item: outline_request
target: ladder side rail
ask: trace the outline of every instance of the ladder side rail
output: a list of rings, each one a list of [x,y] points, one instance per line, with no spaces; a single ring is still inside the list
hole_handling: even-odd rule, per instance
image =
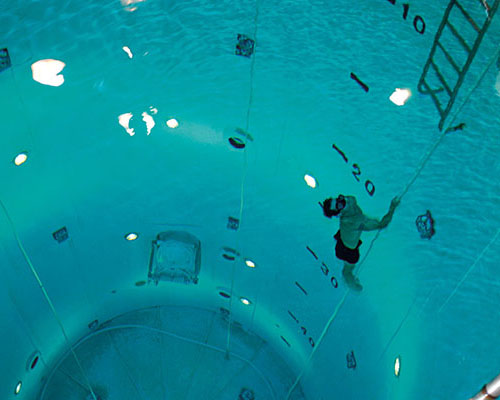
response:
[[[453,92],[447,83],[444,77],[436,64],[432,61],[431,60],[431,65],[432,65],[438,78],[442,84],[449,96],[450,98]]]
[[[427,74],[432,59],[436,50],[437,44],[448,18],[449,14],[450,14],[454,4],[455,4],[456,0],[450,0],[446,10],[436,33],[431,50],[425,65],[420,79],[417,88],[422,92],[420,88]]]
[[[425,80],[422,83],[423,86],[427,89],[427,93],[425,94],[430,94],[433,101],[441,117],[443,116],[443,112],[444,112],[442,108],[438,98],[435,93],[436,93],[436,91],[430,88],[430,87]]]
[[[491,22],[492,18],[488,17],[485,21],[482,28],[475,41],[472,49],[468,57],[466,62],[463,67],[456,84],[450,99],[439,124],[439,129],[442,129],[445,120],[453,105],[459,90],[465,78],[465,76],[476,54],[482,40]],[[491,16],[495,13],[499,5],[500,0],[496,0],[494,4],[490,10]]]

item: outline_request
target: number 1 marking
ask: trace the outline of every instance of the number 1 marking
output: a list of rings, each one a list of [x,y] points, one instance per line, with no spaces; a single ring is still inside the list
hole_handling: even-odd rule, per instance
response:
[[[409,7],[410,5],[408,3],[404,3],[403,6],[404,10],[403,15],[403,19],[406,20],[408,15]]]
[[[344,153],[334,144],[332,146],[342,157],[347,164],[348,160]]]

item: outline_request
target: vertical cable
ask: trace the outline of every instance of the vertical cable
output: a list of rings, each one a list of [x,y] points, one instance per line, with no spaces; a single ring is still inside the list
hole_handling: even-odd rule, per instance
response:
[[[253,99],[253,91],[254,73],[257,44],[257,35],[259,11],[259,6],[260,0],[256,0],[256,7],[254,21],[254,30],[253,34],[254,46],[254,51],[252,55],[250,70],[250,81],[249,98],[246,116],[245,131],[248,132],[250,123],[250,116]],[[244,199],[244,192],[247,170],[247,149],[248,135],[245,135],[245,145],[243,153],[243,168],[240,189],[239,225],[241,229],[243,215]],[[226,358],[230,357],[229,356],[230,340],[231,336],[232,314],[234,283],[235,276],[236,262],[233,261],[231,277],[230,297],[229,306],[228,326],[226,344]],[[236,236],[236,248],[239,248],[239,235]]]
[[[18,235],[13,222],[3,202],[0,199],[0,205],[4,211],[18,246],[24,258],[37,282],[41,290],[43,295],[49,306],[59,326],[63,336],[82,374],[85,379],[88,389],[94,400],[98,400],[98,399],[93,390],[89,380],[81,364],[71,343],[61,320],[57,313],[55,308],[35,268],[23,246]]]
[[[27,107],[18,85],[13,68],[15,66],[11,66],[11,73],[13,82],[16,89],[17,94],[20,103],[23,108],[24,113],[23,120],[24,118],[27,126],[27,132],[31,143],[30,144],[33,149],[34,145],[34,135],[33,133],[34,131],[32,127],[33,126],[30,118],[29,113],[26,113]]]
[[[160,340],[160,352],[159,350],[160,358],[160,368],[161,382],[163,393],[164,399],[167,399],[167,392],[165,384],[166,378],[165,380],[164,363],[164,355],[163,357],[164,346],[163,335],[159,334]],[[159,325],[158,329],[162,329],[163,328],[162,324],[161,315],[161,311],[160,306],[156,306],[157,310],[157,321],[156,325]]]
[[[82,267],[76,248],[71,236],[67,240],[71,252],[74,264],[76,267],[76,272],[73,268],[73,274],[77,276],[79,275],[79,280],[83,282],[83,291],[85,298],[90,310],[97,310],[98,308],[95,303],[91,298],[89,294],[87,289],[89,288],[86,272],[80,272],[87,270]]]

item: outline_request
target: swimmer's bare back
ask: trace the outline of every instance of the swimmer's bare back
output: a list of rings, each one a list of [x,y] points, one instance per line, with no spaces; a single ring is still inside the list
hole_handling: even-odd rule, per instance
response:
[[[345,246],[355,250],[358,245],[362,232],[376,230],[385,228],[391,221],[395,210],[400,201],[396,196],[392,201],[388,213],[380,220],[368,217],[364,215],[361,209],[357,204],[355,197],[351,196],[346,196],[346,200],[347,204],[344,211],[340,215],[340,232],[341,238]]]

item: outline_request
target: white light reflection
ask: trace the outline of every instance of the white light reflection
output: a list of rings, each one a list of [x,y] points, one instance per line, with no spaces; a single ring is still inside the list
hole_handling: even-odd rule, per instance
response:
[[[316,187],[316,182],[315,178],[310,175],[306,174],[304,177],[304,179],[306,183],[309,187],[314,188]]]
[[[395,104],[399,106],[403,106],[411,95],[411,91],[407,89],[403,89],[397,88],[395,90],[390,97],[390,100]]]
[[[246,298],[241,297],[240,300],[244,305],[250,305],[251,303],[251,301]]]
[[[28,157],[26,153],[20,153],[15,157],[14,162],[15,165],[18,166],[22,165],[26,161]]]
[[[18,395],[20,392],[22,387],[22,383],[20,380],[16,386],[15,391],[14,390],[15,395]]]
[[[137,7],[133,6],[135,4],[140,3],[145,1],[147,0],[120,0],[121,4],[125,9],[125,10],[129,12],[133,12],[137,10]]]
[[[119,123],[122,127],[124,127],[128,134],[131,136],[135,135],[135,133],[134,129],[129,127],[129,125],[130,121],[133,116],[133,114],[131,113],[126,113],[124,114],[123,114],[118,117]]]
[[[168,127],[173,129],[178,127],[179,125],[178,121],[175,119],[169,119],[166,123]]]
[[[400,356],[398,356],[395,360],[394,368],[394,372],[396,377],[399,377],[400,373],[400,369],[401,365]]]
[[[125,46],[122,47],[122,49],[128,54],[129,58],[133,59],[131,58],[133,58],[133,54],[130,49],[129,47]]]
[[[137,239],[138,238],[138,234],[137,234],[133,232],[130,233],[125,236],[125,239],[129,241],[133,241]]]
[[[62,61],[51,59],[44,59],[36,62],[31,65],[32,73],[33,80],[42,84],[56,87],[61,86],[64,82],[64,76],[59,74],[64,68],[66,64]]]
[[[146,112],[143,112],[142,114],[143,120],[146,124],[147,128],[147,135],[149,135],[150,134],[152,129],[155,125],[154,119]]]

